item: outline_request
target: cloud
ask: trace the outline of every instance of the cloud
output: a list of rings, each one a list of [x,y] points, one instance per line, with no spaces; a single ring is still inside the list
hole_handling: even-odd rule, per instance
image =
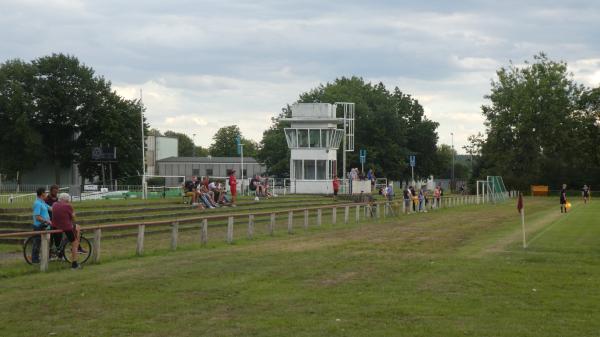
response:
[[[546,51],[550,58],[567,61],[577,81],[593,87],[600,85],[600,34],[600,5],[594,2],[530,1],[485,2],[470,0],[455,2],[436,0],[423,2],[378,0],[367,3],[358,0],[338,1],[315,1],[236,0],[216,2],[180,0],[168,1],[4,0],[0,13],[1,47],[0,59],[19,58],[29,60],[55,52],[71,53],[111,81],[118,92],[125,97],[138,99],[141,88],[147,108],[146,116],[153,127],[195,134],[198,145],[209,146],[213,133],[221,126],[238,124],[246,136],[258,141],[274,116],[287,104],[295,101],[299,94],[341,76],[357,75],[374,82],[379,81],[413,95],[424,105],[427,116],[439,122],[440,142],[451,143],[450,132],[454,132],[456,145],[464,144],[468,135],[483,130],[480,108],[496,70],[512,60],[518,63],[541,51]]]

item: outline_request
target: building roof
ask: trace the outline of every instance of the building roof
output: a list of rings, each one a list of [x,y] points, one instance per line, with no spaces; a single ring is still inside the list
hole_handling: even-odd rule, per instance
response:
[[[240,163],[240,157],[169,157],[156,161],[159,162],[176,162],[197,163]],[[244,157],[244,163],[253,164],[260,164],[254,158],[250,157]]]

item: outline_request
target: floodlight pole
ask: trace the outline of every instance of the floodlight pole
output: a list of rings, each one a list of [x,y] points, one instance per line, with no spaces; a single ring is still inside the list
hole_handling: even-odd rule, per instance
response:
[[[453,138],[454,134],[452,133],[451,132],[452,142],[452,161],[451,180],[451,186],[450,190],[452,191],[454,190],[454,186],[455,172],[455,164],[454,137]]]
[[[146,185],[145,154],[145,145],[144,124],[143,109],[142,100],[143,96],[142,95],[142,90],[140,87],[140,104],[141,126],[141,142],[142,148],[141,146],[142,154],[142,173],[143,171],[142,180],[142,199],[146,199]]]
[[[243,152],[243,148],[244,144],[240,141],[240,147],[241,165],[241,192],[243,196],[244,194],[244,162],[243,158],[244,158]]]

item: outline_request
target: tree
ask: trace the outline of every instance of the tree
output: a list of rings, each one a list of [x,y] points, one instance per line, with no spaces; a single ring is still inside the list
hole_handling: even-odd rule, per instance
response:
[[[367,149],[367,167],[373,167],[378,176],[384,176],[396,180],[402,179],[406,180],[410,179],[411,172],[408,162],[408,156],[412,154],[417,156],[417,165],[415,169],[415,176],[425,178],[434,171],[437,137],[437,123],[425,118],[423,108],[416,99],[404,93],[397,86],[391,94],[382,83],[375,84],[365,83],[363,79],[358,77],[347,78],[343,77],[332,82],[318,87],[306,93],[300,95],[300,102],[322,102],[326,103],[345,102],[354,102],[356,115],[355,151],[347,154],[348,167],[360,167],[358,149]],[[339,163],[343,151],[339,151]]]
[[[164,134],[165,137],[177,138],[178,142],[178,157],[192,157],[194,150],[194,144],[191,138],[185,134],[172,131],[168,130]],[[199,156],[198,154],[195,155]]]
[[[3,140],[0,145],[0,169],[11,171],[27,170],[41,163],[49,163],[55,174],[55,182],[60,183],[60,168],[77,163],[83,176],[89,178],[100,175],[99,164],[91,159],[92,148],[99,146],[117,147],[118,162],[112,164],[114,177],[137,175],[141,174],[142,167],[141,152],[141,113],[143,108],[138,101],[125,100],[117,95],[111,88],[111,84],[102,77],[95,76],[92,69],[80,63],[76,57],[62,54],[52,54],[27,63],[18,60],[10,61],[0,65],[0,133]]]
[[[267,167],[267,174],[282,177],[289,177],[290,152],[285,137],[284,130],[285,126],[281,119],[291,117],[291,108],[288,104],[278,116],[272,118],[272,124],[269,129],[265,130],[263,133],[263,137],[260,143],[260,149],[257,154],[257,159]]]
[[[497,71],[497,80],[492,81],[491,93],[486,97],[491,103],[482,107],[482,112],[486,119],[486,138],[481,150],[482,157],[480,170],[482,175],[502,175],[506,184],[525,189],[532,184],[548,184],[556,187],[564,182],[573,185],[582,185],[586,173],[597,170],[598,164],[594,161],[598,154],[597,139],[598,130],[597,121],[594,117],[594,111],[598,111],[594,103],[593,92],[577,84],[568,72],[566,63],[549,60],[544,53],[534,56],[534,63],[527,62],[522,68],[512,65]],[[599,178],[587,177],[599,183]]]
[[[239,156],[237,149],[237,138],[240,137],[244,147],[243,149],[245,157],[256,157],[259,145],[254,141],[244,138],[241,133],[239,127],[235,125],[223,127],[218,130],[213,137],[213,143],[209,146],[209,151],[212,156],[230,157]]]
[[[9,177],[18,177],[20,182],[21,175],[17,173],[34,167],[43,154],[39,150],[42,146],[42,139],[38,131],[31,127],[32,122],[35,112],[31,90],[33,83],[33,69],[30,64],[17,60],[12,60],[0,65],[0,174],[5,174]]]

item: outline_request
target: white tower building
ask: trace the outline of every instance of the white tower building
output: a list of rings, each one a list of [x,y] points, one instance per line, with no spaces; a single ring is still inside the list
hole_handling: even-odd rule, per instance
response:
[[[346,144],[345,151],[350,147],[346,146],[350,141],[353,149],[354,137],[353,133],[354,125],[354,103],[339,103],[344,105],[344,118],[337,118],[337,104],[321,103],[297,103],[292,106],[292,117],[284,120],[291,122],[290,128],[284,129],[288,146],[291,150],[290,167],[291,193],[333,193],[332,180],[337,171],[337,151],[342,141]],[[352,112],[351,116],[347,115],[348,109]],[[338,128],[338,124],[342,124],[345,128]],[[346,108],[351,104],[351,109]],[[344,179],[340,179],[341,184]]]

